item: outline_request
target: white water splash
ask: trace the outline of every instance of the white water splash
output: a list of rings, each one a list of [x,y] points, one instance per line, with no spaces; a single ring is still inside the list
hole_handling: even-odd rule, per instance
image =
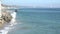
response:
[[[10,23],[10,24],[5,27],[3,28],[5,29],[0,30],[0,34],[8,34],[9,31],[14,28],[13,26],[17,24],[16,21],[16,12],[12,12],[14,13],[11,13],[12,17],[12,19]]]

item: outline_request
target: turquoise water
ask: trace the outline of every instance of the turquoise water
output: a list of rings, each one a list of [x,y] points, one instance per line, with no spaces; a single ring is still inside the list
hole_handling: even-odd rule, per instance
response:
[[[16,20],[18,24],[14,26],[15,28],[11,30],[8,34],[60,34],[60,10],[53,10],[49,9],[51,10],[45,9],[46,10],[42,9],[44,10],[40,9],[42,10],[32,9],[20,9],[22,10],[18,10],[17,15],[17,16]]]

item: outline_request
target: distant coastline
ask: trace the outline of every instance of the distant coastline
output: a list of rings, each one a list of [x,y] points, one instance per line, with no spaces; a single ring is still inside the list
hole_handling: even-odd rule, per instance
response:
[[[9,5],[1,4],[5,10],[5,8],[9,9],[13,8],[20,9],[26,9],[30,10],[28,9],[35,10],[60,10],[60,8],[49,8],[45,7],[47,8],[43,7],[45,8],[41,7],[37,7],[27,6],[23,6],[13,5]]]

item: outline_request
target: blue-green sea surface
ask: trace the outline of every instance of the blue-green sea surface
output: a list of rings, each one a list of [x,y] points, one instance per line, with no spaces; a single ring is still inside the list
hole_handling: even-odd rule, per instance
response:
[[[37,9],[31,9],[33,8],[29,9],[22,9],[18,10],[16,19],[17,23],[18,24],[14,26],[15,28],[8,32],[10,33],[7,34],[60,34],[60,10],[51,9],[53,10],[49,9],[51,10],[47,9],[39,9],[41,10]]]

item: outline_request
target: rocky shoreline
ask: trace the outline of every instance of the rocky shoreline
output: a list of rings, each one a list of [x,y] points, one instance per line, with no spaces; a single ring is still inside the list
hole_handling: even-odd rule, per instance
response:
[[[2,27],[5,23],[9,23],[11,21],[12,17],[10,13],[6,11],[5,11],[1,13],[2,15],[0,18],[0,27]]]

